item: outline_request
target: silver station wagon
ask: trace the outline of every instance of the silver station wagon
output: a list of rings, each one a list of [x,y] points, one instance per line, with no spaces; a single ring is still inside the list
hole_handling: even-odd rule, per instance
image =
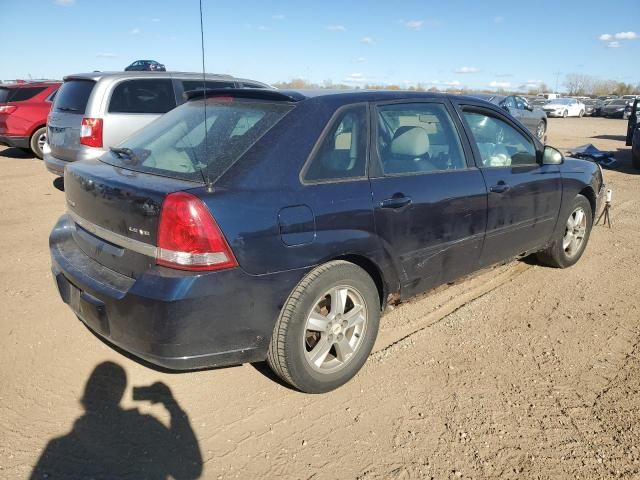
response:
[[[77,160],[96,159],[140,129],[186,100],[185,92],[204,88],[209,89],[232,88],[272,88],[264,83],[222,75],[207,74],[203,79],[202,73],[166,72],[95,72],[67,76],[56,97],[47,121],[48,143],[43,146],[43,156],[47,169],[56,175],[62,176],[66,164]]]

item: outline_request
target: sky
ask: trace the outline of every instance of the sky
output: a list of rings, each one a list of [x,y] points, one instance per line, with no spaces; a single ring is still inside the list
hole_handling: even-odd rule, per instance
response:
[[[531,2],[493,0],[399,1],[322,0],[222,2],[218,0],[203,0],[205,63],[207,72],[229,74],[270,83],[301,78],[317,83],[329,81],[357,86],[369,84],[396,84],[406,88],[419,83],[426,87],[508,88],[535,87],[542,82],[561,90],[565,74],[582,73],[632,84],[640,84],[640,0],[538,0]],[[122,70],[135,59],[153,59],[165,64],[169,70],[202,71],[199,0],[0,0],[2,15],[0,33],[0,79],[39,78],[61,78],[67,74],[98,70]]]

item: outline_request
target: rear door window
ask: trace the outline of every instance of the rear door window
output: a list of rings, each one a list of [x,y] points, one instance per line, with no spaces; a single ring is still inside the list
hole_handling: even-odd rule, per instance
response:
[[[439,103],[417,103],[415,104],[398,104],[379,106],[378,111],[378,132],[376,143],[380,167],[384,175],[410,174],[461,169],[467,168],[467,164],[456,128],[445,106]]]
[[[139,79],[124,81],[118,84],[113,91],[108,109],[109,113],[128,113],[151,114],[160,114],[165,113],[175,108],[176,104],[172,81],[169,79]]]
[[[78,114],[84,114],[86,109],[88,100],[95,85],[95,82],[91,80],[70,80],[65,82],[59,89],[54,102],[54,111]]]
[[[46,89],[48,87],[25,87],[21,88],[16,88],[8,101],[14,102],[21,101],[25,101],[30,99],[37,95]]]

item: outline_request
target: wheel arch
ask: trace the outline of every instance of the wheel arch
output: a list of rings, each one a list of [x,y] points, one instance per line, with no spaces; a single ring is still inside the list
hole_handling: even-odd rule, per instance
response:
[[[594,219],[596,214],[597,202],[597,198],[595,192],[591,186],[585,186],[578,194],[583,196],[587,198],[591,206],[592,212],[592,218]]]
[[[29,137],[30,138],[41,128],[47,127],[46,126],[46,122],[43,124],[41,124],[37,125],[30,130]]]
[[[379,266],[373,261],[364,255],[356,254],[345,254],[328,260],[328,261],[341,260],[355,264],[367,272],[374,282],[379,295],[380,302],[380,306],[382,310],[385,308],[387,301],[387,296],[390,292],[383,273]]]

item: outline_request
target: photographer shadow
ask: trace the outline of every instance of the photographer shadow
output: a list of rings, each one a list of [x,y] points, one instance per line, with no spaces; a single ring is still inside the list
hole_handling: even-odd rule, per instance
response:
[[[73,428],[68,434],[50,441],[41,455],[31,475],[30,479],[114,479],[162,479],[173,478],[177,480],[199,478],[202,472],[202,458],[199,446],[187,415],[180,407],[167,386],[159,382],[147,387],[134,387],[133,399],[162,404],[170,414],[170,424],[168,428],[153,416],[142,414],[136,409],[125,410],[119,405],[127,385],[126,373],[122,367],[112,362],[103,362],[96,367],[87,382],[81,402],[86,412],[75,421]]]

